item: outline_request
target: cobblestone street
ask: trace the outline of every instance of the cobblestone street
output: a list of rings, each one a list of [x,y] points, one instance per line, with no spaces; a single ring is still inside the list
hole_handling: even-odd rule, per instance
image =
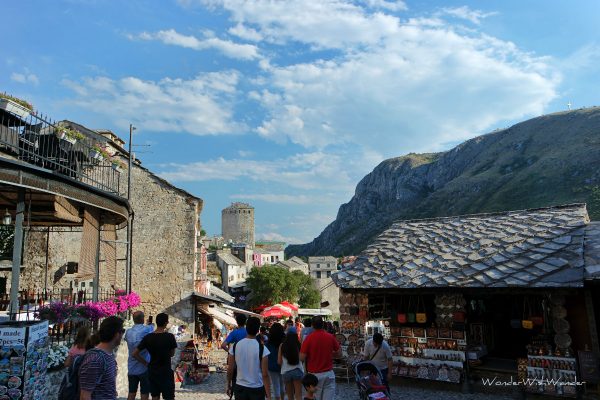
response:
[[[404,380],[400,383],[392,386],[392,399],[398,400],[513,400],[519,397],[485,394],[480,393],[472,394],[464,394],[460,392],[460,388],[453,385],[448,386],[447,390],[440,388],[432,388],[432,384],[424,381],[414,381],[410,380],[407,385]],[[181,383],[177,383],[176,396],[176,400],[228,400],[228,396],[225,395],[225,388],[226,372],[220,373],[212,373],[202,384],[180,388]],[[337,381],[337,387],[336,396],[338,400],[359,400],[357,387],[353,381]],[[215,360],[219,360],[219,364],[224,366],[225,360],[225,352],[220,351],[212,353],[211,358]],[[127,398],[121,396],[119,400],[124,400]],[[119,395],[125,396],[124,392]]]

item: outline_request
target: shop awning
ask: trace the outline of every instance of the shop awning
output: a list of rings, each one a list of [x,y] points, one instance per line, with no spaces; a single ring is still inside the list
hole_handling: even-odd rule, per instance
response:
[[[227,305],[223,305],[223,308],[234,311],[236,313],[244,314],[250,316],[261,318],[263,317],[259,314],[246,310],[231,306]]]
[[[227,314],[225,310],[217,306],[209,307],[211,306],[203,306],[198,308],[198,312],[199,311],[207,315],[209,315],[223,323],[227,325],[234,326],[238,327],[235,318]]]
[[[298,309],[298,315],[304,315],[315,316],[319,315],[324,316],[330,316],[332,315],[332,311],[328,309],[313,309],[302,308]]]

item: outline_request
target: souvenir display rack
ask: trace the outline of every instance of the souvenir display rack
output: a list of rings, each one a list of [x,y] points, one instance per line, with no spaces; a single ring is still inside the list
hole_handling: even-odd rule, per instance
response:
[[[393,327],[389,342],[395,354],[393,357],[395,366],[393,373],[398,376],[459,383],[464,378],[464,364],[466,360],[466,347],[465,332],[443,328],[415,328],[403,327],[399,328]]]
[[[574,357],[536,355],[528,355],[527,362],[527,379],[525,389],[529,392],[548,395],[566,397],[577,397],[577,388],[580,383],[578,380],[576,367],[577,363]]]
[[[178,379],[182,384],[182,386],[199,384],[204,381],[209,374],[209,353],[206,345],[202,345],[203,343],[196,340],[191,340],[185,348],[181,350],[179,363],[178,363],[176,371]]]

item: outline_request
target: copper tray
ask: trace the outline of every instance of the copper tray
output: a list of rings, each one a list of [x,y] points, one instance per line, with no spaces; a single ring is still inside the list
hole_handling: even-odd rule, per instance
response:
[[[401,328],[401,336],[409,337],[413,337],[413,332],[412,328]]]

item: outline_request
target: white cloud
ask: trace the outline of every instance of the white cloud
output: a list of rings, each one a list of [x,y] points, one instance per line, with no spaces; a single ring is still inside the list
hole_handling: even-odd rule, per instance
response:
[[[239,156],[244,158],[253,156],[255,153],[253,151],[245,150],[238,150],[238,154]]]
[[[347,160],[344,156],[319,152],[293,154],[287,157],[271,160],[226,159],[220,158],[203,162],[198,162],[187,164],[170,164],[164,166],[160,176],[174,182],[192,182],[216,180],[229,181],[245,179],[257,182],[279,184],[295,189],[328,191],[336,193],[342,193],[346,196],[350,195],[354,187],[358,171],[358,176],[373,167],[367,159],[357,155],[355,160]]]
[[[264,37],[258,31],[252,28],[246,26],[240,23],[239,22],[236,26],[229,28],[228,32],[231,34],[239,37],[246,40],[257,42],[261,41]]]
[[[266,202],[270,203],[285,204],[293,204],[297,205],[302,204],[314,204],[318,201],[323,199],[322,196],[314,197],[302,194],[278,194],[274,193],[252,194],[245,194],[235,194],[229,195],[230,199],[239,200],[257,200]]]
[[[301,243],[304,241],[299,238],[292,236],[288,236],[275,232],[258,232],[256,236],[258,241],[273,241],[284,242],[287,244],[292,244]]]
[[[73,90],[77,96],[72,102],[76,105],[105,116],[117,125],[126,125],[132,122],[142,131],[184,132],[197,135],[243,133],[247,128],[234,120],[233,110],[239,77],[237,72],[230,71],[200,74],[191,80],[164,78],[159,81],[145,81],[135,77],[128,77],[117,80],[104,77],[85,78],[79,81],[63,80],[62,84]]]
[[[466,20],[476,25],[480,25],[481,20],[498,14],[499,13],[493,12],[485,13],[479,10],[474,10],[465,5],[460,7],[448,8],[442,8],[441,13],[457,18],[461,19]]]
[[[396,0],[397,1],[377,0],[362,0],[368,7],[374,8],[378,8],[387,10],[392,11],[404,11],[408,9],[407,5],[404,1]]]
[[[19,73],[13,72],[10,77],[11,80],[16,82],[25,84],[30,83],[34,85],[38,85],[39,83],[39,79],[36,74],[28,73]]]
[[[259,58],[258,49],[255,45],[234,43],[234,42],[213,37],[199,39],[194,36],[181,34],[173,29],[163,30],[154,33],[144,32],[136,36],[129,35],[129,39],[156,40],[165,44],[198,50],[214,49],[229,57],[238,59],[247,60]]]

